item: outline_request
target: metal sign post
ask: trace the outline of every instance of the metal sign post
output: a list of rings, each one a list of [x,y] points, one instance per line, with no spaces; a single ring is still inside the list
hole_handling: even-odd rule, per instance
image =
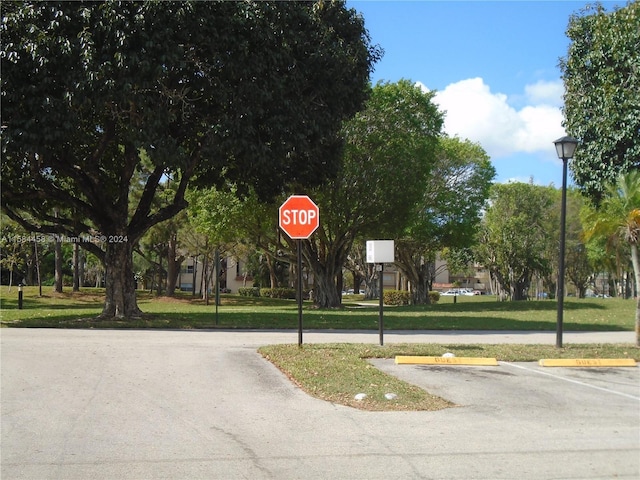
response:
[[[303,334],[302,308],[303,302],[302,259],[302,248],[301,239],[308,239],[311,235],[319,226],[319,210],[317,206],[308,196],[300,195],[292,195],[279,207],[279,226],[292,240],[296,240],[297,252],[297,290],[298,312],[298,346],[302,346]]]
[[[366,259],[367,263],[372,263],[377,264],[376,269],[379,273],[379,340],[381,347],[383,344],[384,325],[383,316],[383,309],[384,301],[383,294],[384,278],[383,271],[384,263],[393,263],[395,259],[394,256],[394,240],[372,240],[366,242]]]
[[[299,239],[296,241],[297,245],[297,283],[298,319],[298,346],[301,346],[303,342],[303,322],[302,317],[303,295],[302,267],[302,249],[301,240]]]

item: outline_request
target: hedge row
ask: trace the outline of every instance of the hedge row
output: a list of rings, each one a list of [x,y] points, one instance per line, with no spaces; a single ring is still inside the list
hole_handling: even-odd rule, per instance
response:
[[[247,287],[242,287],[238,289],[238,295],[250,297],[262,297],[282,299],[296,299],[296,289],[288,288],[269,288]],[[389,290],[385,290],[383,297],[384,304],[389,305],[409,305],[411,302],[411,295],[409,291]],[[430,302],[434,304],[438,302],[440,298],[440,293],[432,290],[429,294]]]
[[[242,287],[238,289],[239,296],[254,297],[262,297],[284,299],[296,299],[296,293],[295,289],[289,288],[270,288],[248,287]]]
[[[238,293],[240,296],[253,297],[259,297],[260,295],[260,289],[257,287],[241,287],[238,289]]]
[[[394,290],[385,290],[383,294],[383,301],[385,305],[409,305],[411,300],[410,292],[406,291]]]
[[[391,290],[385,290],[383,294],[383,300],[384,304],[389,305],[409,305],[411,302],[411,293],[407,291]],[[436,291],[430,291],[429,294],[430,303],[434,304],[438,302],[440,298],[440,293]]]
[[[292,288],[285,288],[279,287],[281,288],[261,288],[258,294],[262,297],[274,298],[283,299],[296,299],[296,290]]]

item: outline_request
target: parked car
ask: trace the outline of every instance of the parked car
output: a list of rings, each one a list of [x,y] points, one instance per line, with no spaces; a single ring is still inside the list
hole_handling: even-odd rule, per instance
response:
[[[462,295],[471,296],[475,295],[473,291],[473,290],[465,288],[455,288],[446,291],[441,294],[441,295],[446,296],[458,296]]]

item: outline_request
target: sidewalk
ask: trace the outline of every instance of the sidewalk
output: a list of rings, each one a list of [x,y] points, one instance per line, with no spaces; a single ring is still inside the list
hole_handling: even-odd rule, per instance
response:
[[[389,330],[383,332],[383,344],[402,343],[471,344],[531,344],[556,345],[556,332],[546,331],[521,331],[417,330]],[[298,343],[298,330],[253,330],[237,329],[193,330],[142,330],[134,331],[153,333],[152,338],[173,337],[179,335],[198,337],[198,342],[208,343],[212,341],[218,345],[255,346],[277,344]],[[379,330],[303,330],[303,344],[334,343],[363,343],[380,344]],[[7,328],[0,330],[0,337],[32,337],[37,336],[41,338],[57,337],[61,334],[75,337],[94,338],[97,332],[102,332],[100,338],[119,338],[135,330],[95,330],[73,329],[68,330],[50,329],[31,329]],[[635,343],[635,331],[606,331],[604,332],[563,332],[563,344]]]

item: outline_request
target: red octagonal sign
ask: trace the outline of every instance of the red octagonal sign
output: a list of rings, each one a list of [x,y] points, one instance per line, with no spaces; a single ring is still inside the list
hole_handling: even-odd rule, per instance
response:
[[[306,239],[319,227],[319,211],[318,207],[308,196],[302,195],[292,195],[279,207],[279,227],[292,239]]]

